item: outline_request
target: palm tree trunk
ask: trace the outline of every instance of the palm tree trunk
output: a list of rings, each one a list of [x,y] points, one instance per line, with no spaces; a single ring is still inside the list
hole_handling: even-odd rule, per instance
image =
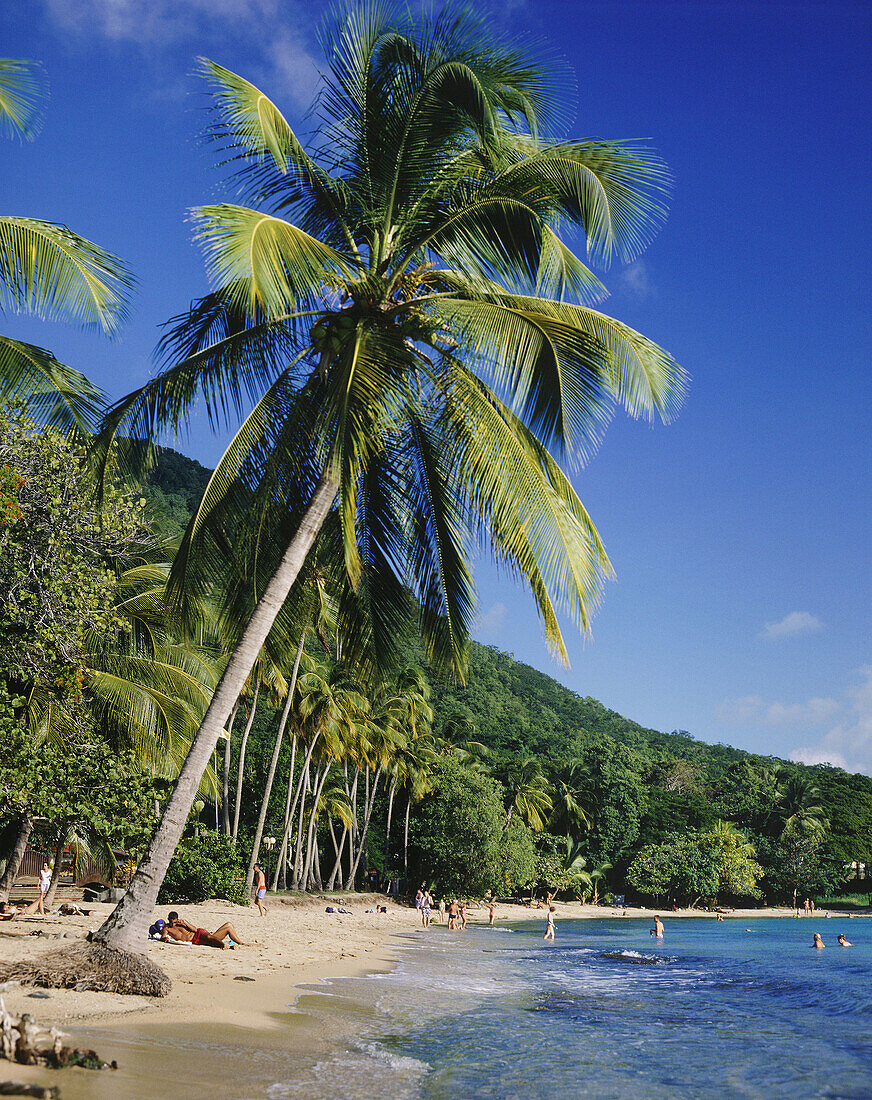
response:
[[[408,888],[408,844],[409,826],[411,802],[411,795],[410,793],[407,803],[405,818],[404,843],[404,856],[403,860],[404,874],[404,886]]]
[[[63,854],[64,849],[66,845],[67,833],[67,829],[62,827],[59,836],[59,841],[56,847],[53,867],[49,887],[43,902],[45,908],[49,911],[53,905],[60,880]]]
[[[336,854],[336,859],[328,883],[327,890],[331,891],[335,888],[336,880],[340,873],[342,857],[346,839],[349,833],[349,828],[345,825]]]
[[[303,890],[302,874],[303,866],[303,830],[305,817],[306,797],[310,789],[308,774],[308,767],[306,767],[305,783],[303,787],[298,819],[294,851],[294,860],[292,886],[293,890]]]
[[[250,891],[254,878],[254,867],[259,855],[259,850],[276,770],[285,731],[292,704],[301,659],[306,636],[304,631],[300,637],[287,696],[280,720],[266,782],[246,877],[246,889]]]
[[[375,799],[375,795],[383,766],[379,765],[374,775],[371,792],[367,804],[365,802],[364,821],[359,847],[345,886],[346,890],[353,889],[357,871],[361,857],[366,848],[368,830]]]
[[[27,846],[32,830],[34,821],[30,814],[28,807],[21,811],[19,832],[3,874],[0,878],[0,902],[7,902]]]
[[[293,803],[286,815],[285,827],[282,842],[281,851],[287,856],[290,833],[292,829],[298,800],[308,778],[308,767],[312,752],[321,733],[317,731],[307,750],[294,792]],[[289,783],[289,792],[290,785],[293,781],[293,756],[291,776]],[[296,855],[297,849],[295,849],[295,867],[296,865]]]
[[[260,686],[258,681],[255,688],[251,709],[243,733],[237,770],[236,795],[235,799],[233,821],[231,835],[234,841],[237,839],[241,805],[247,741],[249,737],[256,713]]]
[[[313,873],[314,889],[318,891],[323,891],[323,884],[320,867],[319,849],[317,841],[317,830],[313,853]]]
[[[309,505],[278,569],[267,585],[219,682],[151,842],[123,898],[95,935],[94,939],[115,947],[141,952],[160,886],[180,838],[217,739],[271,629],[329,512],[337,492],[337,484],[325,470],[318,482]]]
[[[297,736],[294,732],[291,736],[292,750],[284,816],[284,825],[282,841],[272,887],[274,892],[277,888],[279,881],[279,873],[281,877],[281,888],[284,892],[287,888],[287,856],[289,829],[289,823],[291,815],[291,802],[294,785],[294,773],[297,742]]]
[[[317,825],[318,811],[322,790],[331,766],[332,761],[328,759],[325,765],[323,773],[319,776],[317,774],[313,788],[312,806],[307,834],[306,852],[304,869],[302,878],[306,889],[312,889],[312,883],[313,849],[317,850]]]
[[[231,741],[232,729],[239,706],[238,700],[232,711],[227,726],[227,737],[225,741],[222,783],[221,812],[221,830],[224,836],[231,836],[229,793],[229,778],[231,762]]]
[[[393,778],[391,783],[387,811],[386,821],[385,844],[384,867],[386,876],[390,876],[391,872],[390,867],[390,841],[393,804],[397,786],[397,779]]]

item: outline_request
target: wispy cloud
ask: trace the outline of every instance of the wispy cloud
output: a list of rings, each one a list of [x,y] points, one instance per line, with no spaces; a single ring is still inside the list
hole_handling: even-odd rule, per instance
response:
[[[501,602],[496,602],[487,611],[479,615],[475,629],[475,633],[479,640],[487,642],[503,642],[502,629],[507,613],[506,605]]]
[[[733,700],[726,700],[719,709],[718,717],[721,722],[744,724],[753,724],[776,728],[806,728],[819,726],[832,721],[841,709],[839,702],[832,698],[813,697],[804,702],[788,703],[777,701],[768,701],[757,695],[750,695]]]
[[[786,615],[782,619],[766,623],[759,636],[766,640],[776,640],[816,632],[822,629],[824,624],[814,615],[806,611],[793,611]]]
[[[260,52],[263,62],[257,74],[243,74],[262,83],[267,94],[290,98],[294,105],[302,108],[311,102],[317,78],[316,62],[298,26],[311,26],[311,19],[302,19],[303,6],[284,0],[43,0],[47,11],[57,26],[84,39],[99,38],[116,42],[129,42],[146,54],[155,56],[168,49],[190,43],[190,54],[208,53],[212,46],[226,44],[228,35],[242,34],[253,53]]]
[[[618,274],[617,281],[623,291],[638,299],[647,299],[655,293],[655,288],[648,269],[644,261],[640,260],[633,263]]]
[[[278,15],[278,0],[74,0],[45,0],[46,9],[58,24],[80,32],[118,40],[130,39],[143,43],[172,40],[215,26],[230,23],[245,23],[251,31]]]
[[[844,709],[844,718],[817,741],[797,748],[790,755],[791,759],[804,763],[828,763],[845,768],[850,771],[858,771],[872,776],[872,666],[860,670],[859,681],[847,693],[847,705]]]

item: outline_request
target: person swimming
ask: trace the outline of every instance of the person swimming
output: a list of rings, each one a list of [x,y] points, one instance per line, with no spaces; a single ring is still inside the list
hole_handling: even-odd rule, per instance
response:
[[[813,940],[813,947],[816,949],[824,949],[825,946],[819,933],[814,933]]]
[[[840,933],[837,938],[838,946],[846,947],[853,946],[851,942],[847,940],[844,933]]]

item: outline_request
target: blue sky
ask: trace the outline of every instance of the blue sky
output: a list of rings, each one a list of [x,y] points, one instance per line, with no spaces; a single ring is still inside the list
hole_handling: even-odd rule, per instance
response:
[[[692,375],[686,405],[673,425],[650,427],[618,415],[576,486],[606,542],[619,579],[607,588],[589,640],[581,641],[567,624],[571,669],[551,661],[529,598],[485,564],[478,571],[481,611],[478,636],[647,726],[812,762],[826,760],[872,775],[872,649],[870,645],[872,493],[870,458],[870,211],[872,6],[865,3],[704,2],[511,0],[491,8],[502,33],[544,40],[570,65],[579,84],[573,136],[650,140],[672,167],[676,180],[669,221],[639,262],[603,275],[612,295],[605,308],[667,347]],[[313,30],[326,4],[273,0],[8,0],[0,9],[3,55],[41,59],[53,92],[43,133],[34,144],[4,144],[0,193],[5,210],[64,222],[126,258],[140,283],[133,316],[114,343],[69,327],[6,317],[3,331],[48,347],[117,397],[147,379],[159,325],[207,288],[185,211],[222,195],[221,181],[196,138],[204,122],[193,59],[203,53],[261,85],[297,124],[313,89],[318,51]],[[208,464],[221,452],[200,421],[176,446]]]

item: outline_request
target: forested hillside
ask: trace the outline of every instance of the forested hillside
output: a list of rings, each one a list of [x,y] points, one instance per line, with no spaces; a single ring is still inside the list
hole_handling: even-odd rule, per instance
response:
[[[660,732],[640,726],[590,697],[581,697],[543,673],[494,648],[472,644],[465,686],[430,679],[433,743],[440,747],[417,791],[413,779],[400,780],[376,794],[362,866],[388,878],[404,871],[460,890],[464,883],[447,869],[464,859],[463,840],[451,834],[466,820],[470,835],[502,837],[502,876],[569,888],[682,898],[705,894],[788,900],[795,890],[820,894],[841,887],[866,891],[866,881],[846,869],[850,863],[872,864],[872,778],[825,766],[810,767],[697,740],[687,731]],[[208,479],[209,471],[174,451],[163,451],[144,490],[155,520],[168,536],[179,536]],[[262,703],[251,729],[241,782],[238,833],[243,842],[254,830],[278,718],[272,706]],[[282,835],[284,812],[278,792],[270,801],[265,828]],[[279,759],[276,790],[285,789],[292,778],[290,750],[285,746]],[[402,856],[387,823],[409,809]],[[239,769],[239,743],[231,745],[231,775]],[[411,641],[412,665],[425,665],[420,652]],[[326,654],[315,645],[310,650],[312,661],[324,662]],[[329,823],[318,823],[325,846]],[[443,850],[443,865],[433,854]]]

